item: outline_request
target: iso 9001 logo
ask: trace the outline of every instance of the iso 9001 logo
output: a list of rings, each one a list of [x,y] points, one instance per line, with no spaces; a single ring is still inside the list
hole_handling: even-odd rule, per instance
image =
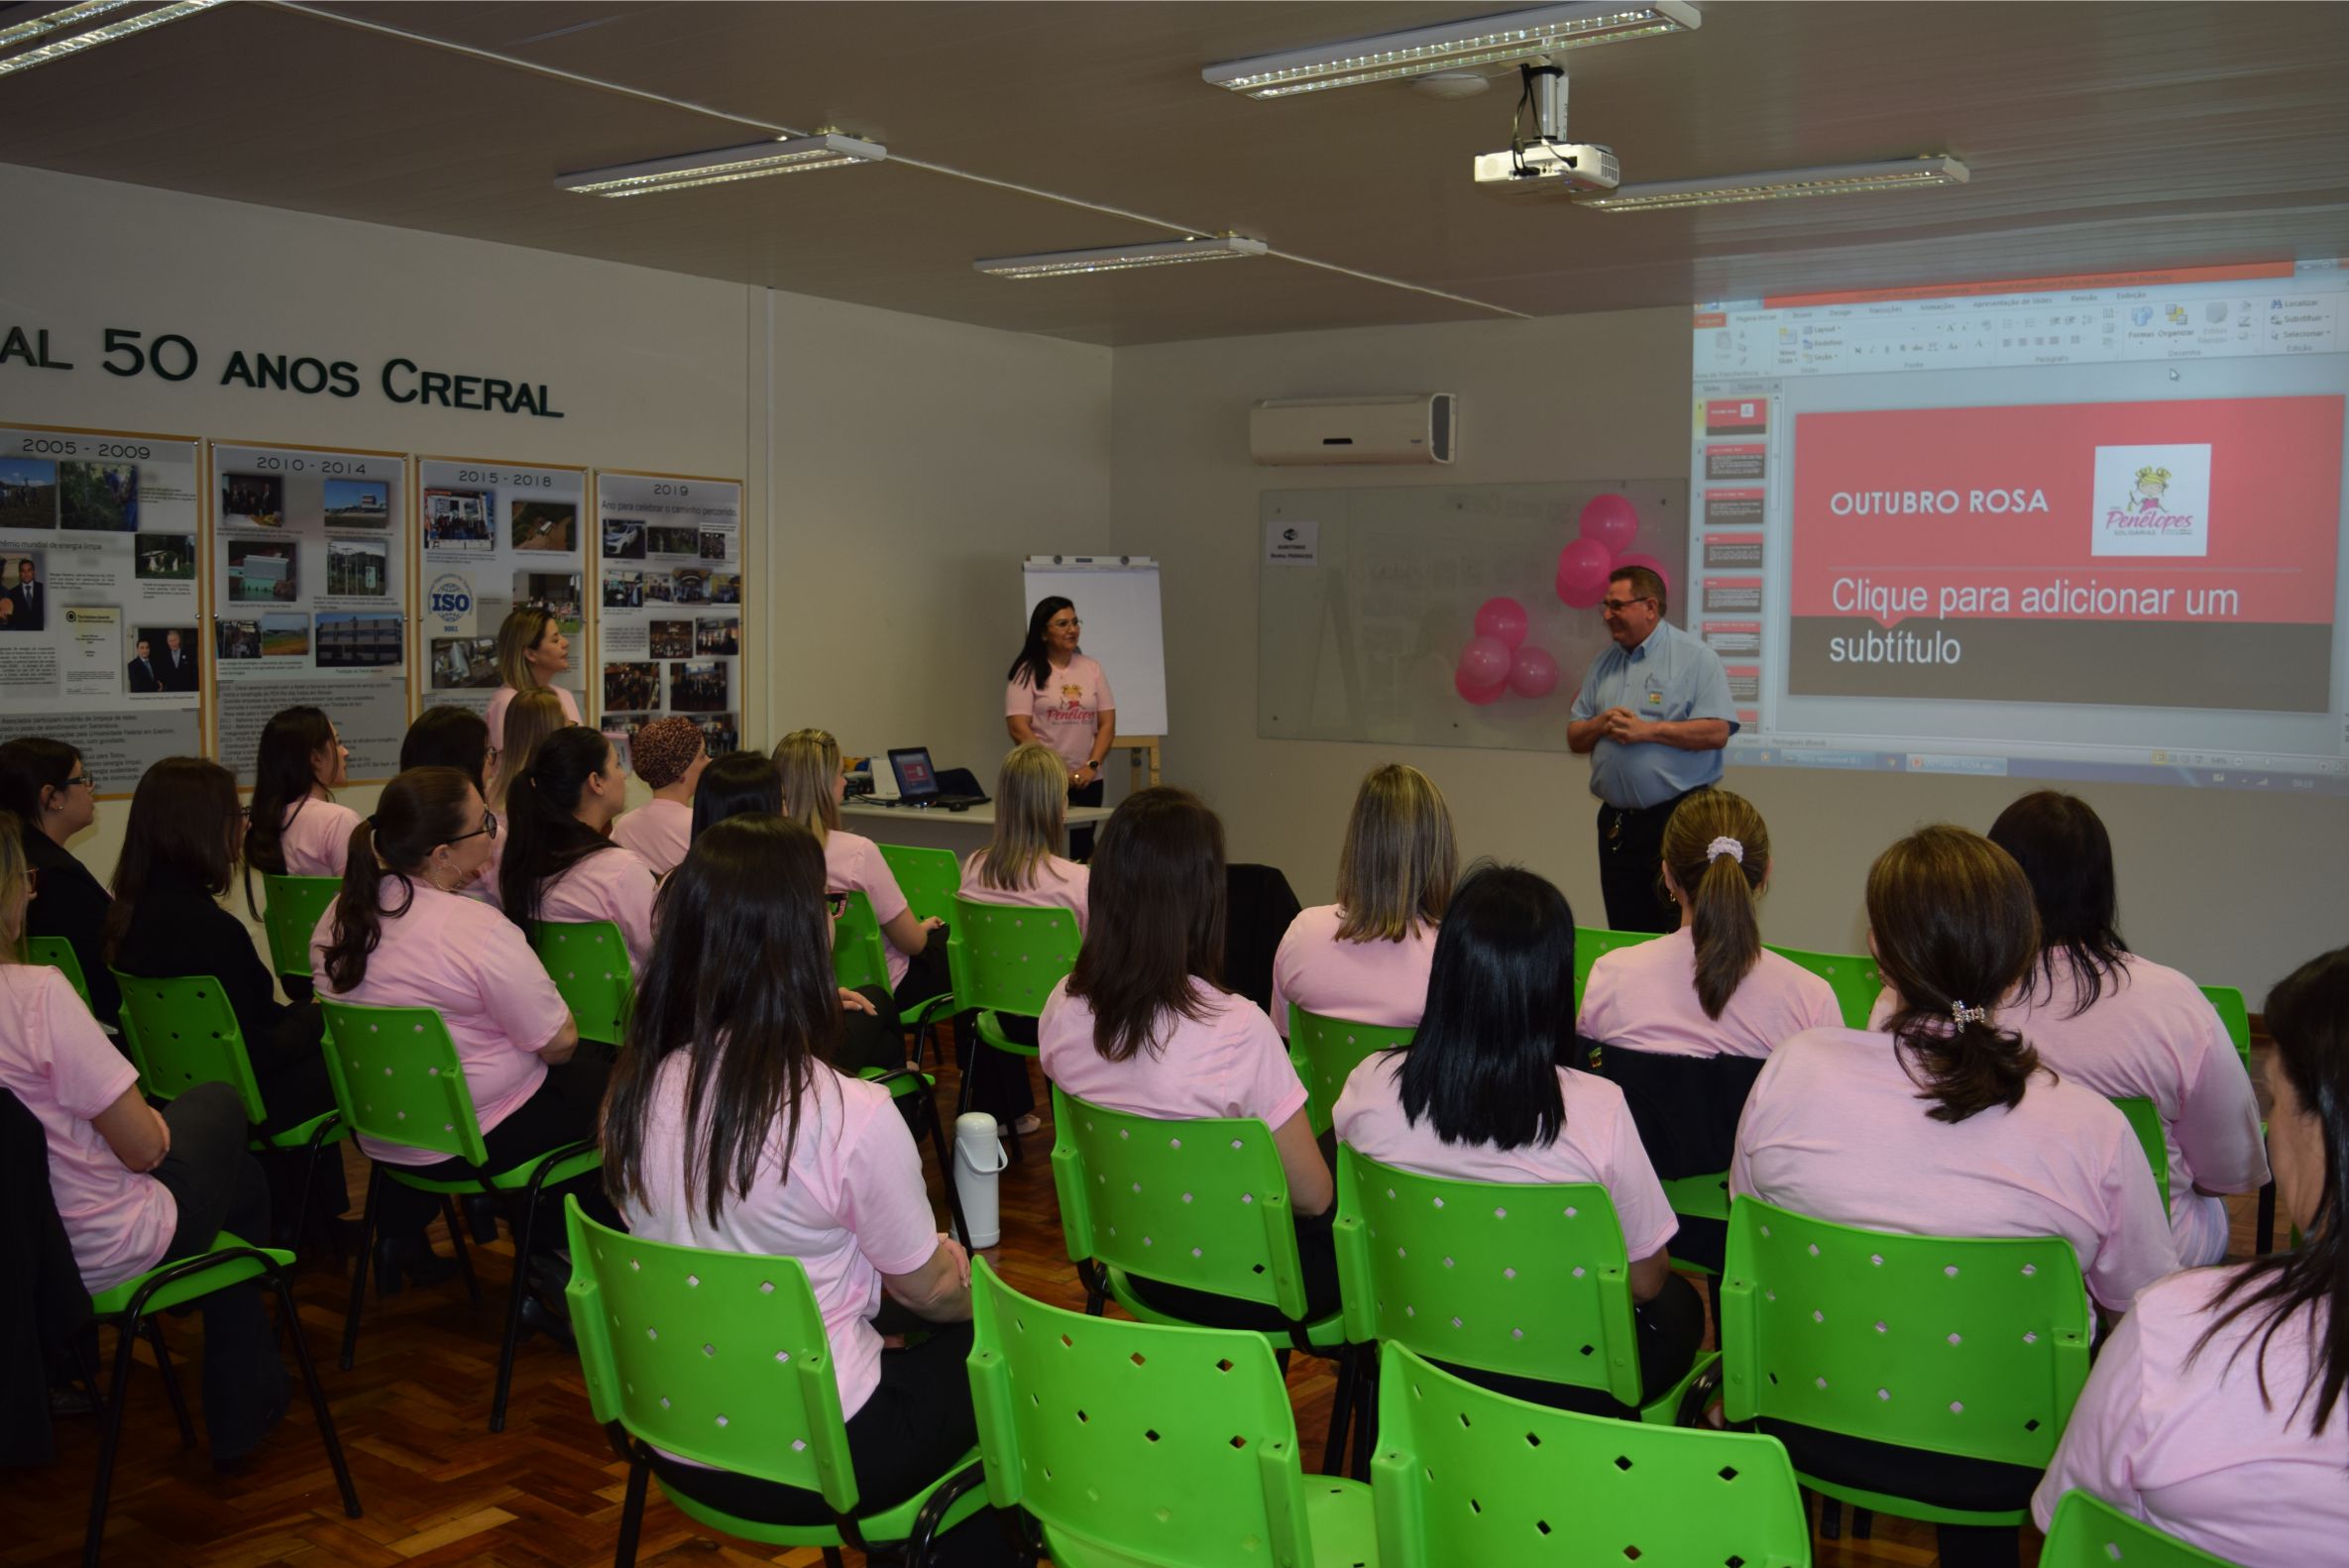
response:
[[[428,588],[426,603],[427,615],[441,620],[444,630],[454,630],[459,626],[470,622],[474,612],[474,599],[469,579],[461,573],[444,572],[432,580]]]

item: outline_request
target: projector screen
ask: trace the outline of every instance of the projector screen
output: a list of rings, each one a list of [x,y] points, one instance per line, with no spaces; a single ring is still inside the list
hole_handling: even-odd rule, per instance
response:
[[[2349,793],[2349,646],[2343,642],[2344,422],[2349,387],[2349,269],[2323,261],[1710,302],[1694,314],[1691,543],[1686,584],[1671,584],[1675,608],[1723,658],[1741,723],[1729,756],[1734,764],[2136,781],[2331,794]]]

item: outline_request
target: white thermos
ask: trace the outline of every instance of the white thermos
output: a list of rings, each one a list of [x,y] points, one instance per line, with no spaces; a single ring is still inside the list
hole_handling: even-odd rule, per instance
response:
[[[1001,1239],[998,1176],[1008,1164],[1008,1155],[999,1141],[998,1126],[991,1114],[973,1111],[958,1115],[955,1126],[955,1159],[953,1176],[969,1230],[968,1245],[973,1251],[997,1246]]]

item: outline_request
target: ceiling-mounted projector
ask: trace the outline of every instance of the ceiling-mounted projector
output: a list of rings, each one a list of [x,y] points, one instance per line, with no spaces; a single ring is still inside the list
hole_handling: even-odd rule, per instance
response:
[[[1620,183],[1620,167],[1612,148],[1571,142],[1566,135],[1568,88],[1563,69],[1547,60],[1519,66],[1525,89],[1513,118],[1511,146],[1502,151],[1478,156],[1473,168],[1478,190],[1499,193],[1549,193],[1563,195],[1614,192]],[[1529,108],[1533,119],[1532,135],[1523,135],[1523,120]]]

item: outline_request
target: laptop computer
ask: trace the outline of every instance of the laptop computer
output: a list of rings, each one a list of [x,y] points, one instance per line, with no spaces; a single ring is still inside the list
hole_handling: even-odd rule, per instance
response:
[[[906,806],[956,809],[987,803],[988,796],[974,793],[943,793],[938,772],[926,747],[890,748],[886,755],[902,802]]]

